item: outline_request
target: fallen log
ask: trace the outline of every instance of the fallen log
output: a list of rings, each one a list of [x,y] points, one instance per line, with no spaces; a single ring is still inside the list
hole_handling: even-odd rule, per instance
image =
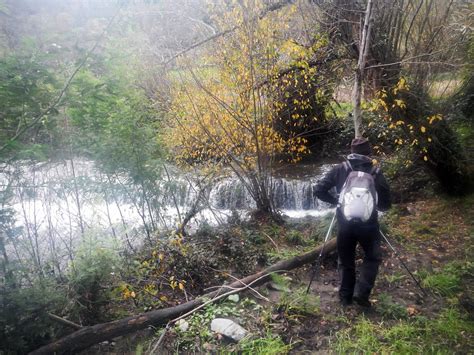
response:
[[[264,284],[270,280],[273,273],[283,273],[315,261],[321,251],[322,244],[310,252],[285,260],[280,261],[259,272],[225,285],[221,288],[215,291],[208,293],[188,302],[173,307],[151,311],[137,315],[106,323],[99,324],[92,326],[85,326],[81,329],[42,347],[30,353],[31,355],[50,354],[60,354],[68,352],[78,352],[100,342],[112,339],[119,336],[143,329],[151,325],[156,326],[165,325],[171,320],[175,319],[198,307],[210,299],[215,298],[224,293],[228,293],[229,289],[235,288],[234,294],[240,292],[246,289],[251,285],[253,287]],[[324,250],[325,255],[336,249],[336,239],[332,239],[326,243]]]

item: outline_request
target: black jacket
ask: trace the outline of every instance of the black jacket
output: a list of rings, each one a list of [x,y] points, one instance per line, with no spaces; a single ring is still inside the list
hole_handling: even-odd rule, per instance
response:
[[[338,196],[350,171],[341,163],[332,168],[315,186],[314,193],[320,200],[335,205],[338,203],[338,198],[330,193],[330,190],[335,186]],[[375,175],[375,186],[378,197],[377,209],[381,211],[388,210],[391,206],[390,190],[387,182],[382,172],[379,169]],[[373,167],[371,159],[366,156],[358,154],[350,154],[347,158],[354,170],[370,173]]]

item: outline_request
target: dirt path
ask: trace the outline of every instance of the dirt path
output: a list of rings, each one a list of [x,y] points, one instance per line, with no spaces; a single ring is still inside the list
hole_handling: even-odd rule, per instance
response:
[[[447,304],[446,299],[430,292],[429,297],[424,296],[391,250],[383,243],[383,261],[371,299],[373,306],[369,311],[355,305],[343,309],[339,304],[337,291],[339,284],[336,256],[327,257],[324,261],[320,273],[311,288],[311,293],[320,297],[320,313],[301,317],[296,320],[289,320],[288,325],[280,334],[286,343],[294,343],[291,353],[327,353],[331,351],[331,344],[337,332],[348,327],[362,317],[376,323],[384,322],[388,324],[396,322],[397,314],[405,313],[408,317],[423,316],[430,318],[435,317]],[[446,204],[432,200],[399,206],[395,216],[389,216],[388,222],[391,227],[390,239],[411,271],[416,273],[420,271],[433,272],[440,269],[449,262],[466,258],[468,249],[472,245],[473,233],[471,211],[466,213],[461,205],[454,203],[446,210]],[[291,289],[304,288],[309,281],[311,270],[306,270],[293,277]],[[356,259],[357,268],[362,262],[362,254],[360,250]],[[472,289],[470,285],[465,285],[466,289]],[[472,299],[468,298],[468,303],[472,304]]]

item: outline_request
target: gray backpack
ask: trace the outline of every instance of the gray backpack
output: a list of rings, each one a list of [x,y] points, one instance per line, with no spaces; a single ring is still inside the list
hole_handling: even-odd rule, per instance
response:
[[[360,223],[365,223],[369,221],[376,211],[377,201],[378,197],[375,187],[375,176],[380,169],[373,167],[370,173],[366,173],[361,171],[355,171],[349,162],[343,162],[345,168],[350,171],[346,179],[339,196],[338,207],[342,215],[347,222]]]

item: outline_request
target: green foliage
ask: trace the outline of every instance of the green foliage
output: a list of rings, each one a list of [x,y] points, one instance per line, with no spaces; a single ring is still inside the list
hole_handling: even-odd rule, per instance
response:
[[[468,276],[472,277],[474,274],[474,263],[470,262],[462,262],[456,261],[448,264],[441,270],[433,274],[426,276],[423,280],[423,285],[428,288],[429,288],[443,296],[450,297],[462,291],[462,280]]]
[[[69,101],[68,113],[76,130],[76,135],[73,143],[77,152],[90,157],[99,162],[103,170],[112,174],[124,172],[130,174],[135,182],[156,177],[157,159],[161,156],[160,147],[156,138],[157,132],[157,123],[155,115],[143,93],[112,76],[112,74],[99,76],[88,70],[84,69],[76,76]]]
[[[281,289],[285,289],[288,290],[290,285],[291,279],[289,276],[283,274],[273,273],[271,276],[272,282],[276,285]]]
[[[309,251],[313,248],[309,247],[305,247],[297,246],[295,247],[280,248],[277,250],[272,250],[268,252],[267,251],[268,262],[270,263],[274,263],[281,260],[288,259]]]
[[[1,351],[8,353],[26,353],[50,341],[56,337],[62,335],[61,328],[57,323],[53,323],[48,316],[48,312],[61,315],[67,303],[65,287],[49,275],[44,275],[38,272],[34,272],[23,263],[15,258],[7,258],[7,251],[11,248],[11,244],[17,242],[17,236],[21,232],[21,228],[15,226],[15,217],[13,208],[2,207],[0,211],[0,330],[0,337]],[[9,200],[8,190],[4,190],[0,195],[1,203],[6,204]]]
[[[172,328],[170,332],[173,339],[173,345],[176,352],[197,353],[207,352],[211,349],[218,349],[218,354],[236,353],[254,354],[252,353],[264,354],[285,353],[291,348],[283,343],[279,337],[268,333],[256,339],[256,335],[252,338],[246,337],[236,344],[229,344],[220,340],[220,338],[210,331],[210,325],[212,320],[218,317],[232,318],[249,330],[249,327],[256,326],[255,322],[263,318],[264,308],[252,298],[244,298],[240,300],[232,299],[230,296],[221,303],[210,303],[203,309],[186,318],[187,330],[181,330],[179,325]],[[256,329],[249,332],[253,334],[259,331]],[[268,323],[263,325],[267,327]]]
[[[44,116],[38,122],[34,121],[51,103],[58,90],[58,81],[46,64],[46,58],[31,54],[19,54],[0,58],[0,113],[2,111],[0,127],[0,141],[2,145],[13,139],[16,134],[25,128],[29,128],[23,135],[9,144],[5,153],[14,154],[21,159],[44,159],[47,149],[46,144],[53,144],[52,139],[57,132],[56,122],[53,118],[58,114],[57,109]]]
[[[290,230],[285,236],[286,241],[291,245],[306,245],[307,243],[304,236],[300,231],[296,230]]]
[[[292,347],[290,344],[285,344],[280,337],[280,336],[269,333],[263,337],[256,339],[246,339],[242,340],[239,346],[241,353],[244,354],[273,355],[288,354]]]
[[[94,324],[98,322],[106,320],[104,309],[109,303],[111,299],[111,293],[108,286],[113,278],[114,271],[117,271],[118,261],[116,252],[104,243],[92,237],[83,241],[79,248],[75,259],[71,266],[68,274],[69,296],[73,301],[73,307],[71,311],[72,316],[80,320],[86,324]]]
[[[387,275],[385,275],[385,278],[389,284],[393,285],[398,283],[406,278],[406,275],[402,273],[398,272],[395,272],[395,273]]]
[[[277,307],[279,312],[283,312],[286,317],[291,318],[298,318],[302,316],[313,315],[319,313],[320,309],[320,301],[319,297],[311,293],[306,293],[306,287],[303,286],[297,289],[293,289],[287,292],[283,292]]]
[[[144,91],[137,88],[133,82],[128,81],[128,75],[121,66],[107,63],[105,59],[97,58],[103,69],[99,74],[91,69],[85,68],[78,73],[70,89],[67,112],[71,119],[71,131],[66,144],[71,146],[72,153],[94,160],[112,185],[112,194],[117,192],[143,211],[141,215],[148,242],[151,243],[151,231],[155,229],[165,188],[172,190],[177,188],[171,183],[164,187],[159,183],[162,179],[163,154],[160,143],[157,138],[159,124],[156,111],[151,107],[151,102],[145,95]],[[126,177],[126,185],[122,182]]]
[[[332,346],[337,353],[398,353],[409,354],[432,353],[450,353],[454,350],[462,352],[468,350],[472,344],[472,340],[468,334],[472,334],[474,327],[473,322],[465,319],[456,309],[450,308],[444,310],[440,315],[433,319],[428,319],[424,317],[418,317],[404,321],[400,321],[392,325],[383,323],[377,324],[363,317],[359,318],[351,327],[336,333],[336,339]]]
[[[140,344],[137,345],[135,351],[135,355],[143,355],[144,353],[144,345],[140,343]]]
[[[115,290],[117,295],[142,310],[146,310],[165,306],[170,303],[183,301],[186,294],[198,294],[203,293],[203,289],[208,286],[213,286],[217,283],[222,282],[228,278],[228,270],[236,270],[231,273],[237,276],[250,274],[264,256],[263,251],[247,238],[249,229],[234,226],[230,229],[206,226],[195,233],[192,239],[178,234],[162,235],[159,240],[153,242],[153,248],[146,248],[132,260],[128,260],[126,271],[121,283]]]
[[[175,341],[175,345],[180,352],[185,351],[202,351],[201,346],[205,343],[213,341],[214,336],[210,329],[210,325],[212,320],[218,317],[238,316],[240,313],[235,303],[230,301],[226,301],[222,303],[210,303],[202,310],[195,313],[187,319],[190,328],[183,332],[177,327],[173,328],[177,335],[177,340]]]
[[[416,199],[430,194],[438,187],[433,175],[428,170],[425,165],[419,161],[412,162],[413,153],[409,147],[403,147],[392,153],[388,158],[383,161],[382,167],[385,175],[390,182],[392,194],[392,198],[394,202],[405,202],[412,201]]]
[[[314,232],[314,237],[315,241],[320,241],[320,242],[324,241],[324,239],[329,229],[334,213],[332,212],[325,215],[319,219]],[[337,235],[337,223],[335,223],[332,230],[331,234],[329,237],[329,239]]]
[[[376,311],[386,318],[401,319],[405,319],[408,315],[407,311],[404,306],[394,302],[391,296],[383,292],[379,297],[379,301],[376,306]]]
[[[1,350],[7,353],[26,353],[50,341],[61,334],[61,326],[53,322],[48,316],[48,312],[60,314],[67,303],[65,289],[53,279],[44,279],[35,281],[32,285],[20,287],[21,286],[3,285],[0,289],[0,327],[2,330],[0,333]]]

